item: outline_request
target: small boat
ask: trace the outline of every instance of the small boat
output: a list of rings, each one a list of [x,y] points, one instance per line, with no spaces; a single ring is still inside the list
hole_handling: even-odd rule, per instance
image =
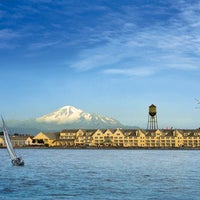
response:
[[[11,161],[14,166],[24,166],[24,162],[22,158],[21,157],[17,157],[17,156],[12,145],[7,129],[3,118],[2,116],[3,130],[3,132],[5,141],[9,155],[10,155]]]

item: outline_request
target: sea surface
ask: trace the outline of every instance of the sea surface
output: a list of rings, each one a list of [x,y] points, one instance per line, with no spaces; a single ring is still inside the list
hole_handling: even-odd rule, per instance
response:
[[[20,167],[12,166],[6,149],[0,149],[0,199],[5,200],[27,199],[36,200],[44,200],[48,199],[57,200],[61,199],[78,200],[152,200],[160,199],[172,200],[200,200],[200,150],[101,150],[61,149],[16,149],[17,154],[23,157],[25,161],[25,167]]]

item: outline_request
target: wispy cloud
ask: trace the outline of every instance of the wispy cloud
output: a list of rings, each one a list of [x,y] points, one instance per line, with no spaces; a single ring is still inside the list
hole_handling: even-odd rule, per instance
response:
[[[45,41],[46,42],[39,42],[30,44],[29,49],[30,50],[38,50],[51,47],[53,46],[53,47],[58,45],[60,42],[61,41],[54,41],[50,42],[49,40],[49,42]]]
[[[0,31],[0,40],[10,40],[15,38],[19,36],[19,34],[11,30],[7,29],[3,29],[1,30]]]
[[[165,24],[161,23],[150,24],[145,27],[138,26],[137,13],[132,14],[127,11],[128,15],[123,15],[120,13],[113,12],[103,17],[110,23],[103,24],[102,31],[97,33],[95,29],[93,31],[96,35],[96,41],[102,41],[99,45],[92,48],[85,49],[81,51],[76,61],[70,67],[83,71],[94,69],[94,68],[100,71],[111,74],[134,75],[151,75],[157,71],[169,69],[186,70],[200,70],[199,64],[200,60],[199,56],[200,50],[200,28],[198,22],[200,16],[200,12],[196,12],[200,6],[198,5],[189,6],[189,12],[187,9],[187,5],[184,1],[180,1],[180,7],[177,7],[177,4],[172,5],[178,10],[174,13],[170,13],[172,16]],[[112,25],[115,29],[115,31],[112,30]],[[194,27],[195,25],[195,30],[191,29]]]
[[[130,68],[120,69],[108,69],[104,70],[104,73],[113,75],[117,75],[132,76],[148,76],[154,74],[156,70],[154,69],[156,68],[143,68],[139,67],[137,68],[132,68],[128,69]]]
[[[200,16],[200,3],[188,3],[188,1],[181,0],[173,2],[167,1],[164,3],[131,5],[123,3],[118,7],[108,3],[104,4],[99,2],[93,3],[83,2],[76,6],[72,1],[60,1],[55,3],[50,0],[44,0],[38,1],[41,6],[36,6],[36,1],[32,0],[31,3],[20,4],[3,14],[11,19],[9,20],[15,22],[15,31],[8,29],[4,29],[0,31],[0,49],[7,48],[14,46],[21,45],[28,54],[36,55],[44,50],[49,49],[54,50],[60,48],[60,50],[68,52],[73,48],[74,57],[74,61],[67,65],[76,70],[81,71],[96,70],[101,73],[132,75],[151,75],[162,70],[168,69],[187,70],[199,70],[200,56],[200,24],[199,20]],[[44,20],[34,21],[39,18]],[[57,9],[53,9],[55,5]]]
[[[15,47],[18,46],[16,42],[14,41],[21,36],[20,35],[20,34],[15,31],[13,31],[9,29],[4,29],[0,30],[0,49],[10,49]]]

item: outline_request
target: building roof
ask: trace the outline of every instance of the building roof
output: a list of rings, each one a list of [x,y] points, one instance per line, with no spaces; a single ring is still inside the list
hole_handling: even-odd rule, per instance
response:
[[[26,139],[30,138],[30,136],[18,135],[13,135],[9,137],[11,138],[9,139],[14,140],[28,140]]]
[[[126,129],[121,132],[123,132],[125,137],[137,137],[137,130],[135,129]]]
[[[60,132],[62,133],[74,133],[79,132],[77,131],[81,129],[65,129]]]
[[[49,132],[47,133],[42,133],[45,135],[50,139],[54,140],[59,138],[60,133],[58,132],[52,132],[54,133]]]

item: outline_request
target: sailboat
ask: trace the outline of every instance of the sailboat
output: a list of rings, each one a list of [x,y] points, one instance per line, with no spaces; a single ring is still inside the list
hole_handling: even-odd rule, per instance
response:
[[[7,148],[9,154],[11,159],[12,164],[15,166],[24,166],[24,162],[22,158],[21,157],[17,157],[16,153],[15,152],[10,139],[9,136],[5,123],[3,118],[2,116],[3,130],[4,138]]]

